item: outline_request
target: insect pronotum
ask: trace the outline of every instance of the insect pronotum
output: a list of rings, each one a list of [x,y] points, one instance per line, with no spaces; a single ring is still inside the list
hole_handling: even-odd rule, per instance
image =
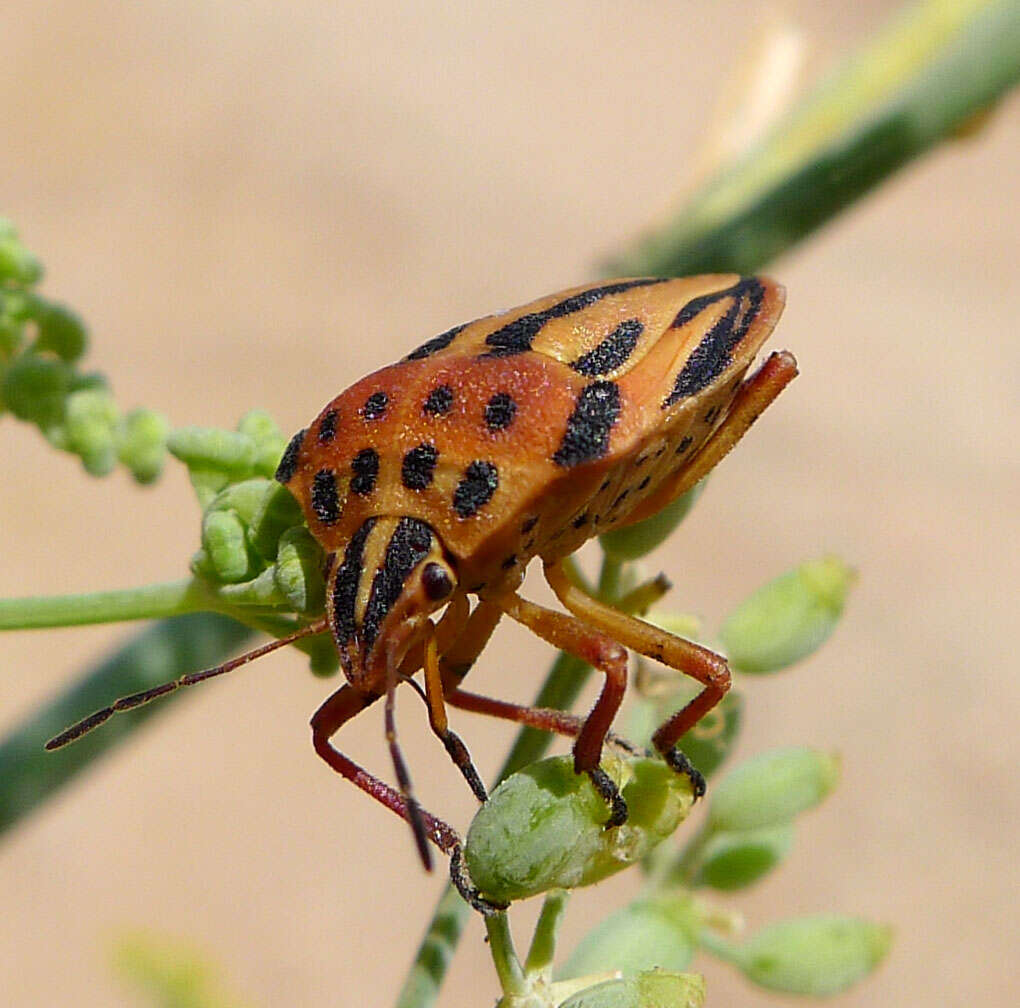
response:
[[[54,737],[47,748],[63,746],[123,710],[227,671],[308,634],[331,631],[347,681],[311,717],[313,746],[328,765],[410,823],[424,865],[431,868],[430,841],[451,856],[452,878],[476,909],[491,910],[465,876],[458,833],[418,805],[397,743],[394,715],[396,686],[407,682],[426,700],[430,724],[480,801],[487,795],[464,744],[448,726],[446,704],[573,737],[574,769],[589,776],[609,807],[609,827],[626,820],[626,804],[598,762],[626,686],[626,647],[695,678],[702,691],[655,732],[652,742],[669,764],[703,790],[703,781],[675,743],[721,700],[730,683],[724,658],[592,598],[570,582],[562,562],[589,538],[650,517],[706,476],[797,373],[790,353],[774,352],[749,379],[744,375],[782,312],[784,291],[768,278],[709,275],[678,279],[624,279],[581,286],[448,330],[338,395],[286,448],[276,475],[301,503],[310,529],[327,554],[326,616],[305,628],[228,662],[117,701]],[[461,684],[504,614],[598,669],[606,678],[601,693],[586,717],[510,703],[465,691]],[[368,773],[333,746],[331,739],[343,724],[381,698],[397,788]],[[538,606],[517,594],[525,568],[536,555],[565,613]]]

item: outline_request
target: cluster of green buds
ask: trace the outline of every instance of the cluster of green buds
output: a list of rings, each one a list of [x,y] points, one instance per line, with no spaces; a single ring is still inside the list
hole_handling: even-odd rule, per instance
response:
[[[604,829],[605,804],[565,758],[545,760],[509,777],[479,812],[468,835],[466,857],[473,879],[491,898],[505,902],[590,884],[634,863],[643,868],[646,882],[638,897],[592,929],[559,968],[550,989],[560,995],[573,984],[582,984],[571,1000],[504,1001],[505,1005],[700,1004],[696,978],[685,972],[701,949],[732,964],[756,985],[789,993],[830,994],[844,989],[871,972],[889,949],[889,928],[865,920],[840,916],[809,917],[777,923],[739,942],[740,914],[720,908],[709,894],[745,890],[783,862],[793,847],[796,817],[818,805],[837,784],[840,763],[835,755],[807,747],[786,747],[747,760],[710,788],[706,811],[696,832],[679,848],[662,841],[687,818],[692,798],[684,780],[657,761],[612,755],[603,765],[625,794],[632,816],[617,839]],[[740,676],[778,673],[811,655],[835,630],[855,573],[837,557],[807,561],[756,591],[724,621],[716,637],[705,642],[726,654],[738,680],[723,702],[681,740],[680,747],[707,778],[714,774],[732,752],[744,715]],[[636,676],[640,698],[630,717],[630,738],[646,744],[655,726],[693,697],[694,689],[660,667],[640,659]],[[676,503],[670,515],[603,538],[607,555],[624,562],[618,596],[638,577],[632,562],[661,541],[690,508],[699,488]],[[699,622],[687,615],[652,611],[646,618],[664,628],[688,637],[702,637]],[[675,995],[656,998],[639,992],[653,984],[677,983]],[[524,970],[530,997],[542,986]]]
[[[7,412],[21,420],[34,424],[53,446],[79,456],[85,469],[92,475],[107,475],[120,461],[140,483],[151,483],[161,473],[168,427],[165,417],[144,408],[122,415],[102,374],[81,371],[79,365],[89,342],[84,323],[68,308],[45,298],[35,289],[44,274],[39,261],[22,245],[12,224],[0,219],[0,414]]]

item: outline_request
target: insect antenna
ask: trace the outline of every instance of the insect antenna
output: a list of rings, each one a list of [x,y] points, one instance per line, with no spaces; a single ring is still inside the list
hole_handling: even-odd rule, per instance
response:
[[[433,863],[432,855],[428,843],[426,829],[420,806],[414,796],[412,782],[397,739],[395,716],[395,697],[396,687],[399,681],[398,665],[391,657],[388,663],[387,676],[387,688],[384,713],[385,733],[400,792],[405,801],[408,819],[420,858],[426,871],[432,871]]]
[[[63,747],[103,724],[116,713],[133,709],[186,686],[190,686],[231,671],[254,660],[304,637],[323,632],[328,626],[326,619],[320,619],[296,632],[245,653],[219,665],[193,673],[186,674],[176,679],[118,699],[108,706],[91,714],[67,728],[45,744],[45,749],[51,751]]]

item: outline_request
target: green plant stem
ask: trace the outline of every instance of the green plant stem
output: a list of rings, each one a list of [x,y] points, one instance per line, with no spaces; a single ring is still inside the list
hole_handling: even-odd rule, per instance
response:
[[[522,996],[527,992],[527,984],[513,944],[508,917],[504,911],[485,917],[485,924],[488,937],[490,950],[504,994]]]
[[[564,914],[569,895],[565,890],[552,890],[545,895],[542,910],[537,921],[525,965],[525,971],[528,975],[544,973],[550,976],[554,958],[557,934]]]
[[[904,9],[838,70],[802,99],[770,134],[690,196],[677,213],[607,265],[612,275],[683,275],[726,270],[749,273],[763,266],[824,223],[912,159],[961,130],[1004,95],[1020,76],[1020,14],[1015,0],[930,0]]]
[[[192,579],[183,580],[122,590],[54,596],[0,599],[0,631],[72,626],[155,618],[163,618],[199,611],[222,610],[223,606],[216,603],[213,595],[202,583]]]

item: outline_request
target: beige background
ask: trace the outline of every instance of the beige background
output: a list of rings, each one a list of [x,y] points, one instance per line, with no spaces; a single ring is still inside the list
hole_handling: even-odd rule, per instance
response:
[[[229,424],[254,404],[270,409],[289,433],[342,387],[450,324],[578,282],[673,197],[705,129],[713,97],[767,14],[757,3],[392,4],[164,2],[7,0],[0,12],[0,204],[49,266],[46,290],[81,310],[95,334],[90,362],[110,375],[120,402],[161,408],[177,423]],[[778,916],[840,908],[897,924],[895,953],[871,983],[833,1002],[842,1006],[1015,1003],[1015,832],[1018,695],[1016,684],[1017,189],[1020,118],[1014,101],[974,141],[939,150],[773,267],[790,291],[778,343],[796,349],[804,375],[718,473],[694,517],[655,559],[677,582],[674,605],[699,612],[712,627],[748,590],[802,558],[835,549],[861,568],[861,580],[839,633],[821,655],[790,675],[746,685],[754,700],[741,752],[796,742],[841,750],[846,779],[825,807],[804,819],[794,857],[764,884],[736,900],[753,928]],[[0,864],[0,1002],[14,1006],[137,1004],[107,966],[109,940],[121,928],[145,925],[197,942],[255,1006],[390,1005],[439,885],[421,875],[406,829],[330,774],[310,750],[306,719],[327,691],[292,655],[280,655],[205,689],[121,749],[2,842]],[[4,423],[0,566],[4,595],[116,587],[179,577],[196,541],[197,512],[178,466],[153,490],[84,478],[73,460],[47,451],[33,431]],[[5,636],[0,728],[13,723],[133,629],[112,627]],[[405,703],[404,736],[426,804],[466,824],[471,798]],[[506,630],[478,670],[478,687],[521,699],[531,696],[550,655],[538,642]],[[881,22],[892,3],[822,4],[788,4],[828,58]],[[488,1005],[497,991],[478,923],[473,921],[441,1004]],[[635,889],[635,877],[574,897],[567,940]],[[499,764],[510,730],[462,715],[457,721],[487,776]],[[776,1004],[706,959],[712,1005]],[[368,715],[345,731],[346,748],[382,771],[381,719]]]

